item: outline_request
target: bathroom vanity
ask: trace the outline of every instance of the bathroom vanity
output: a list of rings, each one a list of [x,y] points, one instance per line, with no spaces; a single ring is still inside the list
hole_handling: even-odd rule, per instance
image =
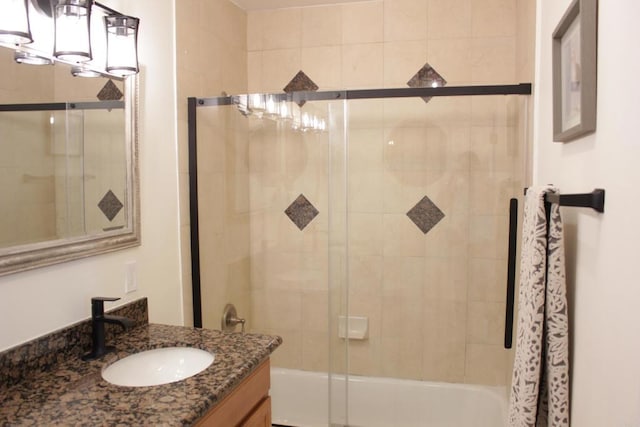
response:
[[[62,346],[53,353],[47,349],[86,335],[86,330],[79,335],[72,329],[84,326],[79,324],[0,354],[0,424],[18,425],[137,425],[270,426],[269,373],[269,356],[282,342],[279,337],[255,334],[225,333],[218,331],[138,322],[134,328],[115,336],[108,336],[111,345],[116,346],[116,351],[94,361],[83,361],[80,357],[87,349],[85,345]],[[131,387],[113,385],[102,378],[103,368],[134,353],[163,347],[193,347],[205,350],[215,355],[213,363],[200,373],[180,381],[155,386]]]

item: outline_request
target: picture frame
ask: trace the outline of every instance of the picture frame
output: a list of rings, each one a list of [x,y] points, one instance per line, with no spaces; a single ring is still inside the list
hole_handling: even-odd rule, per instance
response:
[[[597,91],[597,0],[573,0],[554,31],[552,38],[553,103],[553,142],[569,142],[592,132],[596,131]]]

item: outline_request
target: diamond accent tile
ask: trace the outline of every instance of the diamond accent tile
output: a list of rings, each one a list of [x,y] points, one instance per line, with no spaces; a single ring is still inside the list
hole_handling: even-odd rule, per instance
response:
[[[108,100],[115,101],[120,100],[123,96],[123,94],[118,87],[114,84],[112,80],[109,80],[97,94],[97,98],[102,101],[110,101]]]
[[[447,82],[429,63],[425,63],[425,64],[407,83],[408,86],[413,88],[422,87],[439,87],[446,86]],[[429,102],[432,97],[421,97],[425,102]]]
[[[283,89],[285,93],[300,91],[317,91],[319,88],[301,69]],[[302,100],[297,103],[301,108],[307,101]]]
[[[285,211],[285,213],[298,228],[302,230],[320,213],[308,200],[302,193],[294,201]]]
[[[101,200],[98,204],[99,208],[107,218],[110,222],[119,213],[123,206],[123,205],[120,201],[110,189]]]
[[[410,210],[406,214],[424,234],[428,233],[433,227],[445,217],[444,213],[426,196],[425,196]]]

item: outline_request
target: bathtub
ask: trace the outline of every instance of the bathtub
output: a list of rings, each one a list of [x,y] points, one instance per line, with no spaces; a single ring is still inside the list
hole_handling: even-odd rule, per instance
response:
[[[506,387],[497,387],[442,383],[355,376],[350,376],[349,381],[349,393],[348,404],[349,414],[348,425],[362,427],[409,427],[413,426],[444,427],[504,427],[506,416]],[[327,374],[279,368],[271,368],[272,423],[278,425],[302,427],[328,427],[328,383]],[[344,389],[344,377],[334,381],[338,396]],[[338,424],[345,423],[343,417]]]

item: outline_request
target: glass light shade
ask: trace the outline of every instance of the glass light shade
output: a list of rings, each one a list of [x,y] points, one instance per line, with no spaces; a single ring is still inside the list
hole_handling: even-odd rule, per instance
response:
[[[31,43],[33,40],[31,33],[29,22],[27,0],[6,0],[1,3],[2,9],[0,12],[0,41],[13,44],[22,44]]]
[[[118,15],[104,17],[107,36],[107,59],[106,70],[111,73],[123,75],[128,75],[135,74],[139,71],[137,53],[137,35],[139,23],[139,19],[133,17]]]
[[[314,116],[313,116],[306,112],[303,112],[301,116],[301,120],[300,129],[304,132],[313,129],[313,124]]]
[[[54,56],[63,60],[75,62],[84,62],[92,59],[90,36],[90,19],[92,0],[58,0],[55,10],[55,33]]]
[[[264,113],[265,117],[272,119],[278,118],[280,114],[280,109],[279,111],[280,106],[277,101],[274,95],[268,94],[265,99],[265,111]]]
[[[33,42],[28,45],[29,49],[27,52],[31,55],[49,59],[50,64],[53,53],[54,41],[54,29],[53,8],[52,4],[43,0],[28,0],[29,7],[28,11],[30,26],[32,34]],[[45,9],[47,3],[49,8]]]
[[[290,120],[293,118],[291,109],[288,102],[283,100],[284,101],[280,101],[280,106],[279,111],[281,121],[282,120]]]
[[[257,117],[262,117],[266,107],[266,102],[265,95],[263,94],[254,93],[249,95],[248,102],[248,108],[251,113]]]
[[[250,113],[248,109],[248,96],[246,95],[238,95],[232,97],[232,101],[236,106],[239,111],[245,116],[249,115]]]
[[[301,112],[300,108],[297,103],[292,103],[291,106],[291,127],[295,130],[296,130],[300,129],[302,124],[301,117]]]

